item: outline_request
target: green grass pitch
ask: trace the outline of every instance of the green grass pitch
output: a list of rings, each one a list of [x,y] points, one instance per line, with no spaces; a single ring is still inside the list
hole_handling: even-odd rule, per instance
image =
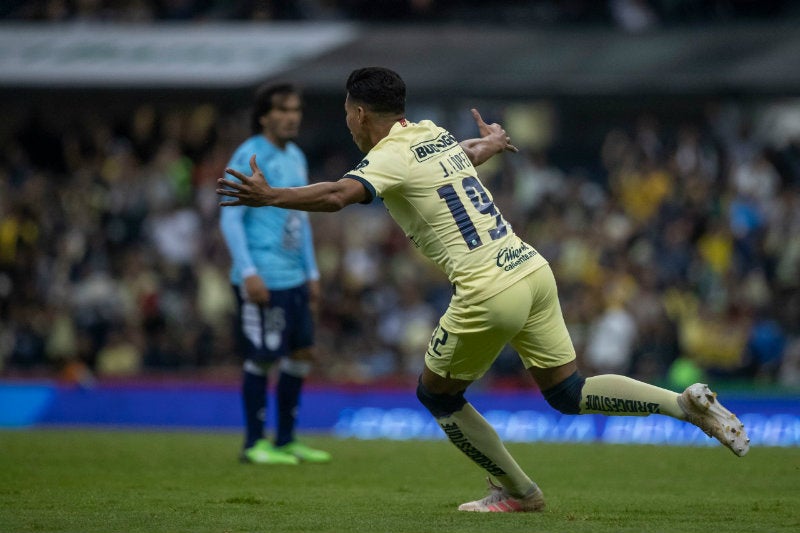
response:
[[[456,512],[457,504],[485,495],[483,472],[445,441],[361,441],[309,435],[304,440],[334,453],[332,464],[277,467],[242,465],[236,460],[241,437],[232,433],[72,430],[0,430],[0,532],[148,532],[209,532],[396,533],[545,532],[549,533],[662,532],[699,533],[748,532],[800,532],[800,448],[753,448],[746,458],[738,458],[720,446],[700,448],[589,444],[509,444],[509,449],[544,490],[549,505],[544,513],[481,514]]]

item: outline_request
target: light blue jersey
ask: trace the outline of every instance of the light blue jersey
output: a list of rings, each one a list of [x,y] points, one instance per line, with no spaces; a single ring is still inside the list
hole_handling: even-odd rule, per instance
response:
[[[220,225],[232,259],[230,278],[233,284],[240,285],[245,277],[258,273],[269,289],[280,290],[296,287],[319,277],[313,246],[312,233],[307,213],[274,207],[253,208],[245,206],[224,207],[221,211]],[[251,156],[255,154],[260,168],[273,187],[292,187],[308,185],[308,170],[306,158],[298,146],[290,141],[283,150],[275,146],[262,135],[254,135],[241,144],[230,159],[228,166],[247,175],[252,173],[249,164]]]

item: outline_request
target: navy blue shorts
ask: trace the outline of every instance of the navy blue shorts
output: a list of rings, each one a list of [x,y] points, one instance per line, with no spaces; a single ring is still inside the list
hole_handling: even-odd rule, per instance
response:
[[[314,328],[313,319],[309,304],[309,293],[307,285],[284,290],[270,290],[270,304],[260,305],[245,301],[242,295],[243,288],[234,285],[233,289],[238,303],[237,328],[242,354],[245,358],[258,362],[272,362],[297,350],[313,346]]]

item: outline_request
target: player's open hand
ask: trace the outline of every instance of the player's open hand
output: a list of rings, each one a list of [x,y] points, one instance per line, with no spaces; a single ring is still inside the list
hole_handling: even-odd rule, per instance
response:
[[[514,152],[518,152],[518,148],[511,143],[511,140],[507,133],[500,124],[496,123],[488,124],[485,123],[477,109],[473,108],[471,110],[474,119],[478,127],[481,138],[485,138],[494,137],[490,140],[496,141],[501,148],[497,152],[507,151]]]
[[[271,205],[272,193],[273,191],[256,162],[256,155],[253,155],[250,160],[251,176],[247,176],[234,169],[226,168],[225,172],[239,180],[239,182],[219,177],[216,192],[219,196],[236,198],[232,200],[219,201],[219,206],[243,206],[258,207]]]

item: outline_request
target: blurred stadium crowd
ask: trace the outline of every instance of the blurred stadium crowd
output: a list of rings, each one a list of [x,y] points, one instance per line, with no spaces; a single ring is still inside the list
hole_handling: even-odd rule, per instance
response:
[[[575,143],[580,128],[555,129],[547,145],[521,142],[522,153],[500,157],[481,169],[508,221],[554,265],[565,315],[586,373],[619,372],[654,381],[680,382],[704,373],[719,378],[800,387],[800,128],[777,129],[774,117],[783,109],[726,101],[679,119],[657,106],[625,120],[591,124],[602,140],[593,145]],[[55,372],[74,380],[183,371],[216,373],[238,366],[231,326],[234,304],[227,278],[228,257],[218,229],[216,183],[233,149],[247,135],[245,111],[232,113],[211,104],[165,107],[143,102],[121,120],[107,113],[52,116],[32,108],[8,118],[0,132],[0,370],[6,375],[46,375]],[[449,299],[451,290],[442,275],[416,253],[380,206],[358,207],[312,217],[324,290],[318,333],[320,380],[348,383],[414,382],[433,326]],[[344,11],[364,2],[269,2],[48,0],[10,3],[3,17],[34,20],[91,17],[120,20],[166,18],[257,18],[254,9],[296,9],[292,17],[266,13],[265,18],[306,18],[311,8]],[[310,152],[311,181],[337,178],[355,164],[352,145],[335,150]],[[524,379],[513,352],[506,351],[492,369],[490,384]],[[787,2],[696,2],[712,13],[731,13],[759,4],[765,12],[783,9]],[[527,127],[518,106],[498,106],[495,115],[514,135]],[[591,10],[594,2],[527,2],[568,16],[570,10]],[[690,2],[613,2],[652,11],[663,24],[665,8]],[[410,10],[460,5],[478,8],[478,3],[429,1],[403,3]],[[459,124],[451,128],[462,138],[475,132]],[[561,113],[558,102],[548,103],[554,115]]]
[[[738,108],[722,106],[704,123],[686,123],[673,130],[661,126],[656,115],[648,114],[621,128],[610,126],[589,170],[549,163],[546,151],[526,150],[483,172],[510,222],[552,262],[558,276],[565,315],[588,372],[620,371],[659,380],[686,363],[721,376],[798,384],[800,367],[800,134],[772,145]],[[233,307],[227,279],[228,258],[218,230],[215,185],[235,144],[247,134],[239,117],[222,115],[210,104],[163,114],[144,104],[122,125],[91,117],[60,129],[44,117],[30,116],[3,140],[0,168],[0,356],[6,372],[68,368],[79,362],[100,375],[134,375],[146,370],[211,368],[236,363],[230,324]],[[313,215],[324,287],[320,326],[321,376],[329,380],[363,382],[416,375],[433,323],[449,300],[449,288],[442,276],[413,251],[380,207],[355,207],[338,214]],[[352,164],[342,152],[312,162],[312,181],[340,176]],[[518,364],[508,352],[496,364],[495,377],[519,375]]]

